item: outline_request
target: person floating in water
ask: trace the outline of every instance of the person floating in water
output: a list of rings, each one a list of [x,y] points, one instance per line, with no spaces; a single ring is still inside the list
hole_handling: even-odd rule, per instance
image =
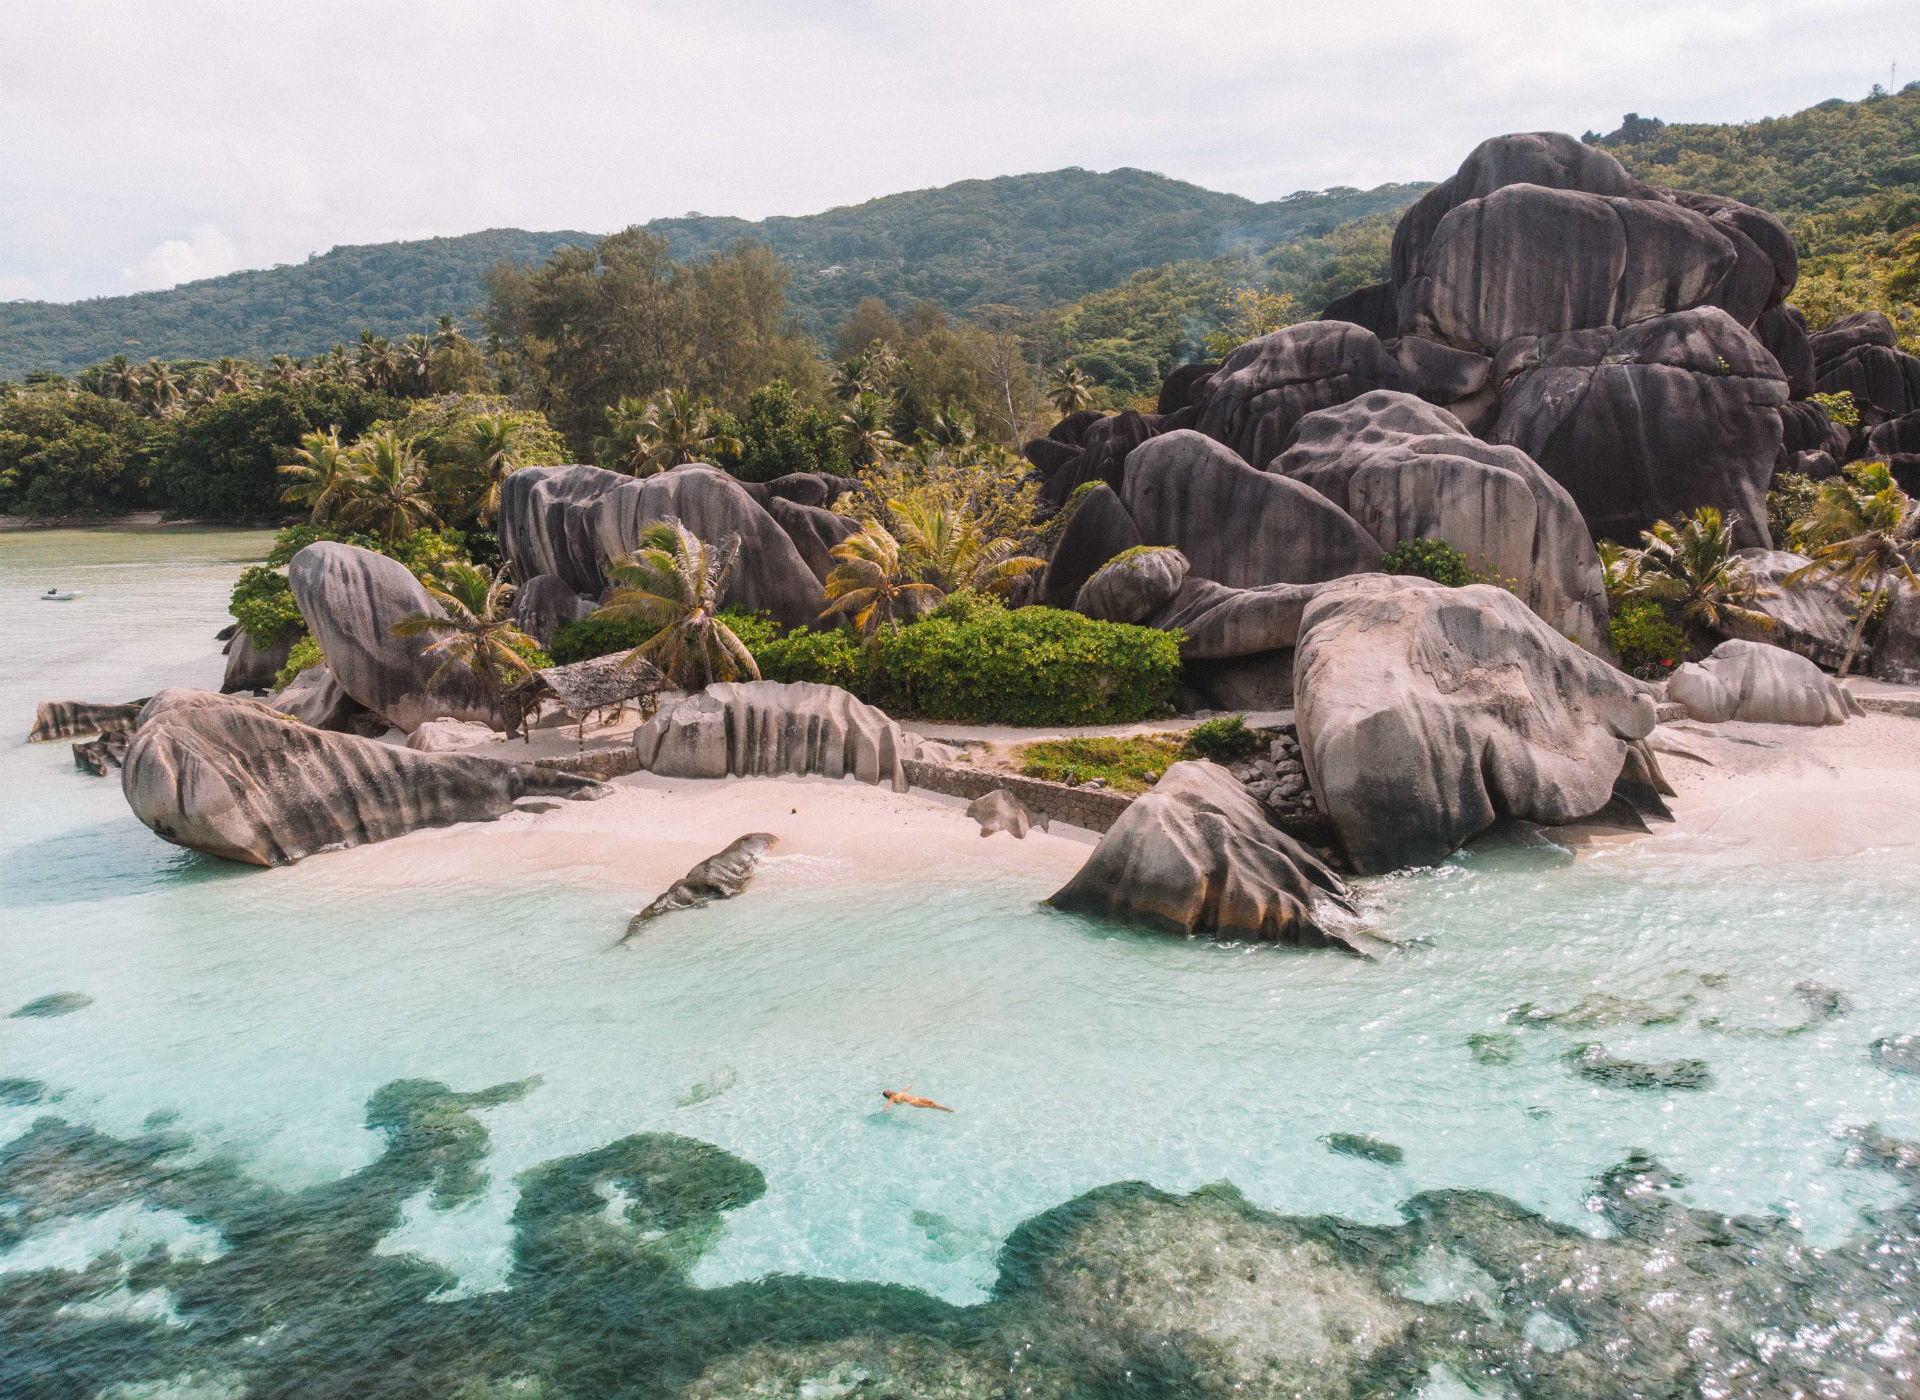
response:
[[[892,1107],[897,1105],[936,1110],[951,1113],[956,1110],[926,1098],[913,1095],[911,1091],[915,1085],[910,1083],[904,1091],[885,1090],[881,1093],[888,1102],[882,1113],[889,1112]]]

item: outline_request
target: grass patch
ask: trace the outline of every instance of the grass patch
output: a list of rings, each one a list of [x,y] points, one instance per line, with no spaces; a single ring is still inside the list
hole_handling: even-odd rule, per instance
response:
[[[1185,757],[1182,735],[1153,734],[1122,738],[1090,737],[1037,741],[1026,746],[1022,753],[1022,775],[1057,782],[1084,783],[1095,778],[1104,779],[1108,788],[1133,795],[1148,790],[1169,765]]]

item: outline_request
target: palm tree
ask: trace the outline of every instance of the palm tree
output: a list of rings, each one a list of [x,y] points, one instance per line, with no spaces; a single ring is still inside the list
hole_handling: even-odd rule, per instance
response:
[[[1676,606],[1683,626],[1691,630],[1725,634],[1737,625],[1770,631],[1775,619],[1747,605],[1775,595],[1755,582],[1745,562],[1737,557],[1733,544],[1733,522],[1711,506],[1701,506],[1677,525],[1662,520],[1642,534],[1643,548],[1638,551],[1638,575],[1629,596],[1645,597]]]
[[[729,578],[739,558],[740,538],[733,534],[716,549],[672,517],[646,524],[641,534],[639,548],[607,571],[616,588],[598,612],[655,626],[660,630],[630,653],[628,663],[649,659],[675,686],[690,689],[746,675],[757,681],[760,677],[755,658],[719,615]]]
[[[944,448],[964,448],[972,443],[977,433],[971,417],[962,410],[955,410],[945,405],[935,414],[930,428],[925,431],[925,436],[934,443]]]
[[[501,485],[505,478],[523,466],[523,425],[508,414],[494,414],[474,419],[468,444],[469,470],[477,488],[477,494],[471,505],[480,524],[490,524],[498,511]]]
[[[1045,567],[1046,560],[1021,552],[1018,541],[1006,537],[988,538],[982,523],[964,507],[940,503],[928,495],[905,500],[889,500],[888,507],[897,524],[896,539],[909,565],[918,572],[920,579],[944,593],[970,589],[1001,594],[1019,577]]]
[[[1057,411],[1066,416],[1088,408],[1092,403],[1094,383],[1078,366],[1067,363],[1056,370],[1051,379],[1048,396]]]
[[[249,387],[251,367],[244,361],[232,356],[224,356],[216,364],[209,377],[209,386],[214,396],[225,393],[241,392]]]
[[[347,484],[348,515],[390,543],[409,538],[420,526],[441,524],[427,493],[427,468],[414,451],[412,442],[389,430],[366,435],[350,451],[355,470]]]
[[[678,466],[741,450],[739,439],[720,432],[713,420],[710,404],[704,397],[669,389],[647,402],[624,396],[607,414],[611,434],[600,440],[600,456],[609,466],[640,478]]]
[[[150,358],[142,374],[141,391],[151,411],[157,416],[163,416],[172,411],[179,405],[183,395],[183,382],[170,364]]]
[[[140,369],[129,362],[124,354],[114,354],[108,363],[108,387],[111,396],[125,402],[136,402],[142,397],[143,381]]]
[[[840,416],[840,428],[851,462],[856,466],[871,466],[882,460],[889,451],[899,444],[886,425],[887,404],[879,395],[870,390],[862,390]]]
[[[438,637],[425,653],[445,658],[426,684],[430,690],[451,668],[463,664],[472,670],[490,701],[505,689],[505,682],[525,676],[533,669],[521,652],[534,650],[538,644],[514,625],[509,608],[513,587],[503,576],[464,562],[443,565],[439,580],[424,580],[427,592],[446,614],[413,613],[392,625],[391,634],[398,637],[430,635]]]
[[[300,362],[283,353],[273,355],[268,367],[267,376],[277,387],[288,388],[298,383],[304,372]]]
[[[442,313],[437,319],[433,338],[436,348],[450,349],[465,339],[453,317]]]
[[[414,396],[424,395],[431,390],[433,348],[427,336],[416,333],[407,336],[403,344],[396,352],[398,380],[403,393]]]
[[[883,629],[897,626],[902,616],[913,616],[940,603],[945,590],[915,576],[911,559],[903,559],[900,541],[884,527],[871,521],[865,528],[832,548],[831,553],[839,562],[827,578],[825,588],[831,605],[821,613],[822,619],[844,615],[869,641],[876,640]]]
[[[1871,585],[1871,591],[1861,604],[1838,675],[1847,676],[1867,623],[1876,610],[1888,585],[1893,582],[1920,583],[1912,566],[1920,518],[1884,463],[1874,462],[1852,469],[1852,479],[1834,478],[1821,482],[1810,514],[1795,525],[1795,539],[1810,551],[1811,563],[1785,577],[1790,585],[1837,579],[1856,598]]]
[[[334,425],[325,433],[313,432],[304,436],[292,462],[279,466],[277,471],[292,483],[282,492],[283,501],[309,505],[311,521],[319,522],[327,518],[351,492],[358,465],[351,449],[340,444],[338,426]]]

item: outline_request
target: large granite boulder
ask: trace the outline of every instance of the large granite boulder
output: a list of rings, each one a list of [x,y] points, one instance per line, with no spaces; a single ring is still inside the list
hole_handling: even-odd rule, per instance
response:
[[[1098,621],[1133,624],[1143,623],[1165,609],[1180,591],[1190,567],[1184,555],[1175,548],[1141,546],[1107,562],[1080,590],[1074,602],[1074,610]]]
[[[1503,404],[1491,438],[1520,448],[1571,494],[1595,537],[1631,543],[1651,524],[1709,504],[1735,517],[1735,538],[1742,547],[1770,547],[1765,498],[1783,438],[1778,407],[1788,399],[1785,375],[1763,347],[1719,308],[1701,307],[1626,327],[1519,338],[1502,347],[1495,366]]]
[[[543,649],[549,646],[559,628],[567,623],[584,619],[597,609],[594,599],[579,594],[564,580],[553,574],[539,574],[519,585],[512,599],[512,618],[518,628],[535,639]]]
[[[1145,544],[1176,546],[1188,558],[1194,575],[1234,587],[1314,582],[1376,568],[1382,553],[1377,543],[1344,511],[1308,486],[1281,475],[1254,469],[1218,440],[1183,429],[1153,438],[1130,456],[1120,499]]]
[[[831,554],[831,550],[862,529],[859,521],[826,508],[797,503],[783,497],[773,497],[767,503],[767,512],[786,534],[806,567],[823,583],[839,562]]]
[[[1788,649],[1822,666],[1838,668],[1845,656],[1853,628],[1850,599],[1846,589],[1835,580],[1810,579],[1789,584],[1788,577],[1812,563],[1806,556],[1783,550],[1748,549],[1739,554],[1750,576],[1768,594],[1750,601],[1749,606],[1774,620],[1774,626],[1766,629],[1735,627],[1735,636]],[[1868,654],[1864,646],[1855,661],[1863,670]]]
[[[1753,326],[1763,311],[1781,305],[1798,281],[1798,249],[1792,234],[1776,215],[1726,196],[1682,190],[1661,192],[1682,207],[1707,218],[1736,247],[1737,263],[1712,300],[1744,326]]]
[[[1041,584],[1041,597],[1048,606],[1070,609],[1085,583],[1108,561],[1143,542],[1139,532],[1118,495],[1102,482],[1084,496],[1059,536]]]
[[[1289,326],[1238,347],[1196,393],[1196,429],[1230,448],[1253,468],[1263,468],[1284,449],[1298,420],[1314,410],[1344,402],[1377,388],[1409,388],[1406,372],[1371,331],[1346,321],[1309,321]]]
[[[1901,582],[1895,586],[1874,647],[1871,662],[1872,674],[1877,678],[1897,684],[1920,685],[1920,590]]]
[[[1626,744],[1652,731],[1656,713],[1650,689],[1568,641],[1511,594],[1488,584],[1453,589],[1422,580],[1374,575],[1324,586],[1306,608],[1296,655],[1296,719],[1303,758],[1318,803],[1332,820],[1352,868],[1369,874],[1434,863],[1503,816],[1559,825],[1588,817],[1607,806],[1625,763]]]
[[[174,688],[147,703],[125,757],[122,788],[135,815],[163,839],[198,851],[254,865],[279,865],[325,850],[389,839],[415,829],[496,818],[527,796],[590,798],[606,794],[603,785],[555,770],[457,754],[422,754],[352,735],[321,732],[286,717],[262,701]]]
[[[222,693],[263,690],[271,687],[279,671],[286,665],[292,647],[300,636],[298,628],[286,628],[276,642],[266,646],[258,645],[243,627],[235,631],[226,646],[226,664],[221,686]]]
[[[1142,622],[1162,630],[1181,630],[1180,653],[1184,661],[1197,661],[1242,658],[1295,646],[1303,611],[1322,585],[1281,583],[1252,588],[1231,588],[1204,578],[1187,577],[1167,604]]]
[[[91,735],[130,731],[149,700],[140,699],[128,702],[104,703],[74,701],[45,701],[38,705],[34,724],[28,736],[28,743],[40,743]]]
[[[1781,453],[1775,468],[1788,467],[1806,453],[1823,453],[1837,461],[1846,459],[1852,436],[1846,428],[1833,422],[1824,405],[1808,400],[1794,400],[1780,406],[1779,411],[1783,431]]]
[[[1862,344],[1834,360],[1820,362],[1816,384],[1819,393],[1850,393],[1859,407],[1862,426],[1868,428],[1920,410],[1920,358],[1876,344]]]
[[[1352,517],[1384,549],[1415,539],[1439,539],[1461,552],[1474,567],[1516,581],[1521,598],[1556,629],[1594,650],[1604,649],[1608,611],[1603,572],[1584,521],[1571,495],[1520,449],[1476,440],[1450,412],[1404,392],[1376,391],[1341,406],[1318,411],[1301,420],[1292,446],[1269,467],[1313,488]]]
[[[1787,379],[1791,396],[1798,401],[1815,392],[1816,364],[1804,317],[1798,308],[1787,302],[1769,308],[1756,319],[1751,328],[1755,336],[1780,365]]]
[[[1889,317],[1877,310],[1856,313],[1840,318],[1825,328],[1809,334],[1810,348],[1817,364],[1823,367],[1839,360],[1856,349],[1867,346],[1895,349],[1898,345],[1897,331]]]
[[[315,729],[334,732],[356,732],[364,717],[371,718],[371,712],[351,696],[338,682],[325,662],[305,668],[295,675],[286,687],[270,697],[271,708]],[[378,724],[376,732],[385,728],[385,724]]]
[[[1179,934],[1205,933],[1370,954],[1385,945],[1360,930],[1343,881],[1303,846],[1270,825],[1260,804],[1225,768],[1202,761],[1171,764],[1152,790],[1134,801],[1102,838],[1079,872],[1047,901],[1056,908],[1128,921]]]
[[[1358,325],[1372,332],[1384,342],[1399,337],[1396,287],[1391,282],[1366,285],[1334,299],[1327,304],[1317,319],[1329,321],[1343,321]]]
[[[1704,662],[1682,664],[1667,681],[1669,699],[1684,706],[1692,719],[1712,723],[1736,720],[1758,723],[1805,725],[1839,724],[1862,711],[1846,687],[1820,670],[1811,660],[1781,648],[1736,638],[1720,644]]]
[[[1163,380],[1156,403],[1156,413],[1164,417],[1191,406],[1205,384],[1220,367],[1219,362],[1210,361],[1189,363],[1175,367]]]
[[[499,528],[502,548],[520,578],[553,573],[579,593],[597,597],[606,590],[605,564],[631,553],[648,523],[674,517],[705,542],[717,544],[737,534],[742,554],[729,583],[726,603],[769,612],[789,627],[814,621],[825,606],[824,590],[783,529],[738,481],[710,466],[690,464],[641,480],[587,466],[529,467],[511,474],[503,484]]]
[[[1084,428],[1081,451],[1063,467],[1045,474],[1039,496],[1041,507],[1049,511],[1062,507],[1081,486],[1100,481],[1119,490],[1129,453],[1160,431],[1160,416],[1130,411],[1102,418]]]
[[[852,776],[866,783],[890,783],[897,792],[907,789],[902,760],[912,755],[900,729],[885,713],[840,688],[824,684],[757,681],[715,684],[661,711],[635,731],[633,742],[642,767],[662,776],[711,779],[732,776],[818,775],[833,778]]]
[[[436,639],[430,636],[394,637],[391,629],[405,617],[422,613],[438,617],[446,615],[407,567],[386,556],[343,543],[319,541],[300,550],[289,564],[288,576],[296,604],[339,686],[356,701],[409,732],[427,719],[447,717],[497,724],[497,713],[471,670],[463,664],[443,668],[444,656],[428,653]]]

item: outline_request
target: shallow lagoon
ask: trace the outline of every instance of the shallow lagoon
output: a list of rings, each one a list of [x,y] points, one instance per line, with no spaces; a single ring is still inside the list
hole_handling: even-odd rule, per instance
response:
[[[713,1145],[761,1185],[639,1234],[698,1300],[771,1275],[897,1285],[884,1326],[922,1329],[992,1295],[1007,1238],[1027,1219],[1107,1183],[1138,1180],[1175,1194],[1226,1180],[1261,1210],[1392,1227],[1416,1193],[1482,1189],[1595,1236],[1621,1228],[1595,1180],[1638,1150],[1686,1180],[1675,1198],[1707,1210],[1772,1219],[1832,1246],[1903,1201],[1901,1177],[1860,1163],[1849,1129],[1920,1139],[1920,1081],[1884,1073],[1866,1053],[1875,1037],[1920,1029],[1920,982],[1910,955],[1920,876],[1904,857],[1757,868],[1739,854],[1631,842],[1573,861],[1552,847],[1485,849],[1369,889],[1377,922],[1413,945],[1384,963],[1123,933],[1035,907],[1047,888],[938,870],[853,886],[827,862],[776,858],[746,899],[676,916],[632,949],[614,949],[628,901],[559,872],[540,882],[341,889],[325,856],[284,871],[241,870],[164,846],[130,818],[115,784],[73,771],[63,745],[0,749],[9,801],[0,812],[0,1014],[43,995],[78,991],[94,1000],[66,1015],[0,1020],[0,1077],[41,1082],[41,1102],[0,1103],[0,1137],[64,1164],[0,1211],[0,1281],[21,1308],[52,1287],[65,1311],[51,1333],[23,1329],[5,1364],[27,1393],[78,1394],[197,1372],[271,1389],[189,1305],[219,1270],[237,1201],[303,1226],[296,1202],[350,1194],[365,1241],[405,1285],[353,1322],[396,1327],[533,1298],[527,1196],[537,1167],[643,1133]],[[261,535],[0,535],[0,712],[23,734],[41,698],[126,699],[169,683],[216,684],[226,588]],[[515,1352],[482,1368],[589,1395],[686,1379],[745,1338],[668,1367],[633,1350],[617,1377]],[[1590,1041],[1635,1062],[1706,1061],[1705,1090],[1628,1090],[1574,1074],[1565,1057]],[[157,1133],[183,1148],[187,1185],[47,1195],[45,1186],[123,1159],[161,1150]],[[458,1092],[521,1084],[485,1103],[419,1094],[370,1123],[369,1105],[394,1081],[435,1081]],[[959,1114],[879,1114],[878,1090],[911,1081]],[[645,1191],[596,1166],[594,1208],[615,1221]],[[1332,1133],[1362,1134],[1404,1149],[1398,1167],[1328,1150]],[[796,1344],[824,1326],[798,1308],[756,1338]],[[106,1136],[61,1144],[33,1124],[50,1114]],[[561,1350],[581,1316],[546,1312],[547,1343]],[[32,602],[49,581],[85,590],[71,605]],[[1065,1361],[1092,1393],[1187,1393],[1120,1389]],[[303,1306],[281,1299],[269,1311],[298,1330]],[[823,1360],[817,1386],[858,1385]],[[1436,1397],[1454,1381],[1418,1363]]]

